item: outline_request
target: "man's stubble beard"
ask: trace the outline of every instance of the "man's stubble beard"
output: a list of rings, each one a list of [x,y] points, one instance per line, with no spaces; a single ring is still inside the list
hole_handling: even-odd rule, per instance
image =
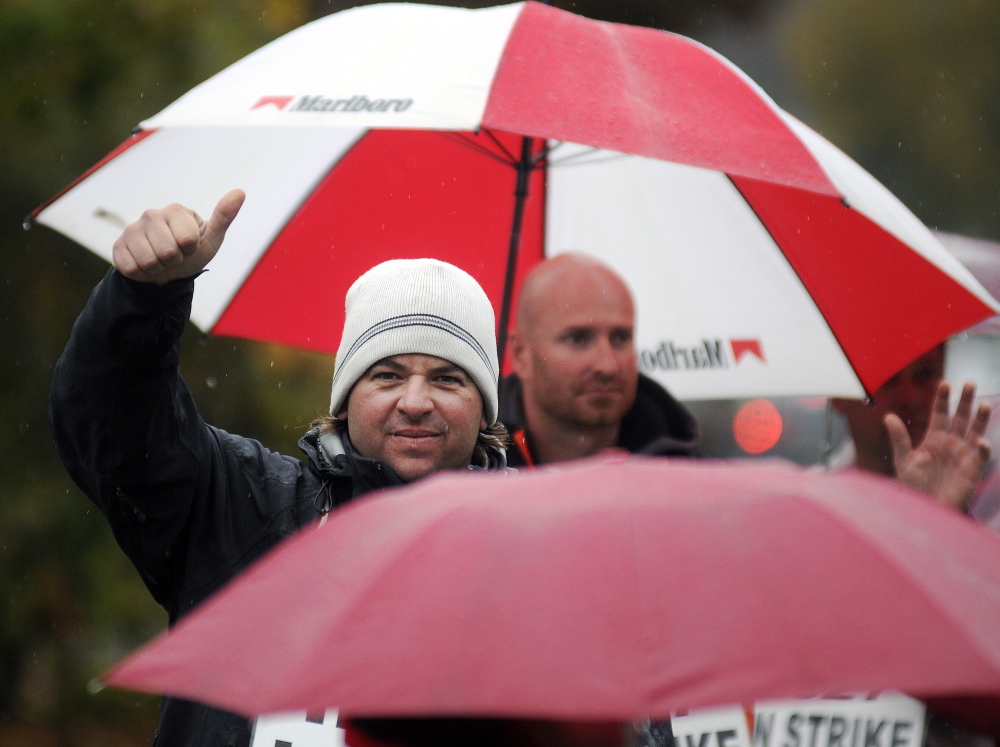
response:
[[[579,401],[588,397],[599,399],[607,395],[589,395],[585,390],[571,393],[569,397],[549,396],[553,391],[560,391],[557,387],[547,388],[540,400],[540,405],[547,415],[572,430],[599,430],[620,425],[621,420],[634,403],[635,395],[634,389],[630,394],[626,384],[621,383],[619,393],[611,397],[606,397],[609,401],[603,406],[599,403]]]

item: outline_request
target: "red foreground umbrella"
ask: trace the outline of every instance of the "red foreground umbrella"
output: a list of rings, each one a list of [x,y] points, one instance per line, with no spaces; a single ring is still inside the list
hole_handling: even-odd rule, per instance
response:
[[[187,697],[248,714],[333,707],[348,715],[500,715],[565,719],[626,719],[716,704],[853,692],[897,690],[925,699],[981,728],[1000,730],[1000,541],[967,519],[885,479],[860,474],[820,475],[781,465],[714,464],[618,457],[518,475],[440,475],[408,488],[369,497],[334,513],[325,526],[308,529],[271,553],[168,632],[125,661],[106,680],[115,686]]]
[[[705,46],[671,33],[589,20],[534,1],[477,10],[399,3],[359,7],[325,17],[291,32],[218,73],[142,124],[140,131],[61,196],[34,213],[36,218],[106,257],[117,235],[145,209],[179,201],[207,216],[222,194],[238,186],[249,196],[224,248],[196,285],[191,318],[202,330],[335,353],[343,321],[341,298],[358,275],[387,258],[432,256],[456,264],[477,277],[497,308],[501,348],[518,279],[543,257],[577,249],[603,258],[626,278],[635,292],[639,325],[636,343],[643,369],[682,399],[784,395],[865,396],[924,351],[1000,308],[898,199],[830,143],[780,109],[741,71]]]

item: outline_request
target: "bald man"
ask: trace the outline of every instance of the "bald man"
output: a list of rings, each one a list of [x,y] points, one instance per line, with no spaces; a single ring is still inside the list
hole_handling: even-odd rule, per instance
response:
[[[509,347],[514,373],[502,379],[500,390],[500,417],[512,435],[516,447],[508,450],[508,462],[513,466],[535,465],[585,457],[613,447],[636,453],[663,455],[689,455],[699,440],[698,424],[690,412],[654,381],[639,374],[633,340],[635,308],[627,285],[609,267],[586,255],[571,253],[546,260],[533,269],[523,284],[518,304],[516,328],[510,338]]]

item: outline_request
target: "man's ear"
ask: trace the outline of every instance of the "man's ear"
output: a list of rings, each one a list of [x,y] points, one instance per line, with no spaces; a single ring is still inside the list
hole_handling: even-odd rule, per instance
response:
[[[488,425],[486,421],[485,416],[482,416],[480,424],[480,429],[479,427],[480,432],[484,432],[488,429]]]
[[[347,418],[347,411],[348,413],[347,407],[345,402],[343,409],[335,416],[337,420],[345,422]]]
[[[508,340],[508,350],[512,367],[515,373],[522,379],[530,374],[530,357],[528,354],[528,346],[522,335],[516,329],[510,333]]]

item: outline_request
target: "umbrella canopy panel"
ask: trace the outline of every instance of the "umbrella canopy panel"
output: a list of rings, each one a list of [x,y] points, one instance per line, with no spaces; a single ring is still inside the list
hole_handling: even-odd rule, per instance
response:
[[[246,713],[339,707],[342,713],[392,715],[486,714],[569,719],[626,719],[712,705],[821,694],[897,690],[919,697],[968,696],[963,705],[979,725],[1000,729],[1000,542],[973,522],[889,480],[857,473],[829,475],[778,465],[723,465],[658,459],[618,458],[516,475],[441,475],[404,490],[373,496],[335,512],[325,526],[305,531],[269,555],[108,677],[110,684],[198,699]]]
[[[588,144],[597,147],[696,165],[834,195],[837,191],[815,159],[783,122],[780,109],[742,72],[715,52],[689,39],[663,31],[594,21],[534,1],[478,10],[392,3],[369,5],[332,14],[286,34],[199,85],[143,124],[143,129],[184,126],[312,126],[468,130],[489,129]]]
[[[383,258],[433,257],[457,265],[478,279],[498,312],[502,299],[517,175],[510,161],[520,149],[521,138],[503,133],[462,133],[370,130],[319,183],[254,268],[212,328],[216,334],[265,339],[322,351],[336,351],[344,319],[342,299],[353,280]],[[541,259],[544,192],[544,173],[534,170],[529,187],[515,283],[518,287],[526,271]]]

